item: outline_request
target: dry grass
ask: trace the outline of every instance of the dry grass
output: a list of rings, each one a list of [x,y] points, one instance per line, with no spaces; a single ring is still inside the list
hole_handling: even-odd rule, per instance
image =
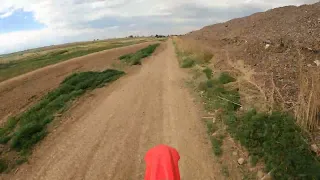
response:
[[[315,130],[315,128],[319,127],[320,115],[320,98],[319,100],[320,94],[320,72],[318,67],[308,68],[307,70],[303,68],[303,62],[304,58],[302,54],[298,51],[300,56],[299,67],[300,67],[299,72],[299,89],[298,100],[295,105],[295,116],[299,125],[306,130],[311,131]]]
[[[206,64],[210,62],[214,57],[210,50],[210,49],[206,48],[208,47],[202,46],[191,40],[189,41],[185,41],[175,36],[174,41],[178,49],[181,50],[181,54],[185,55],[183,56],[187,56],[191,59],[194,59],[199,64]]]

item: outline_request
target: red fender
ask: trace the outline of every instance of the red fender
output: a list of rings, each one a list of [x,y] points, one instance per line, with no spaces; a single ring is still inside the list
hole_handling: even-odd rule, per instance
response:
[[[145,180],[180,180],[180,174],[179,170],[178,163],[180,156],[176,149],[173,148],[165,145],[160,145],[151,149],[147,152],[145,157],[146,167]]]

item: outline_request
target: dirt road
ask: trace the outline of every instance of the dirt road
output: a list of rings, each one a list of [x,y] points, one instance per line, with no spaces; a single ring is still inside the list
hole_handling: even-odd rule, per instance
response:
[[[170,145],[177,148],[181,155],[180,166],[181,175],[183,180],[208,180],[215,179],[212,153],[207,141],[205,129],[193,100],[187,89],[185,88],[183,79],[185,75],[179,67],[174,52],[172,41],[162,44],[163,50],[155,55],[145,60],[141,69],[137,72],[121,79],[110,86],[99,90],[92,95],[91,99],[70,111],[71,115],[66,118],[60,126],[43,141],[33,154],[29,164],[25,164],[9,179],[20,179],[29,180],[34,179],[57,180],[81,179],[96,180],[139,180],[143,179],[145,165],[143,159],[145,154],[149,148],[162,143]]]

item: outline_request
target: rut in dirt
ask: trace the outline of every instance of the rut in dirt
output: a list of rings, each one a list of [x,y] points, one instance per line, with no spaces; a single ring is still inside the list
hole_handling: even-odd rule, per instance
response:
[[[144,61],[142,68],[137,72],[119,80],[110,86],[105,88],[96,96],[76,108],[84,111],[76,114],[77,110],[72,110],[72,116],[64,120],[57,130],[48,136],[35,151],[29,163],[22,166],[15,175],[8,177],[12,179],[44,179],[48,180],[67,179],[112,179],[121,180],[134,179],[141,180],[144,176],[145,165],[143,159],[147,150],[159,144],[166,144],[175,148],[179,151],[181,158],[179,162],[181,178],[185,180],[199,179],[203,180],[220,179],[214,176],[215,170],[213,156],[206,135],[206,131],[196,106],[189,92],[184,86],[185,73],[180,69],[176,58],[171,39],[161,45],[162,51]],[[111,88],[112,92],[106,94]]]

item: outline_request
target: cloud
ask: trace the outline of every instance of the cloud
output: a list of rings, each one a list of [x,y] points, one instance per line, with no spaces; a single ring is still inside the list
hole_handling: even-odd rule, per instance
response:
[[[206,25],[228,20],[232,18],[244,16],[271,8],[287,5],[300,5],[306,3],[318,2],[318,0],[247,0],[226,0],[222,1],[204,0],[67,0],[2,0],[0,8],[0,18],[10,17],[16,10],[22,10],[26,12],[32,12],[34,20],[44,25],[45,28],[31,31],[22,31],[0,34],[0,42],[7,42],[5,43],[0,43],[0,53],[5,53],[24,49],[53,44],[75,41],[98,39],[126,36],[131,34],[138,35],[163,34],[178,34],[201,28]]]
[[[0,15],[0,19],[6,18],[10,16],[14,13],[14,11],[16,10],[13,9],[9,10],[6,12]]]

